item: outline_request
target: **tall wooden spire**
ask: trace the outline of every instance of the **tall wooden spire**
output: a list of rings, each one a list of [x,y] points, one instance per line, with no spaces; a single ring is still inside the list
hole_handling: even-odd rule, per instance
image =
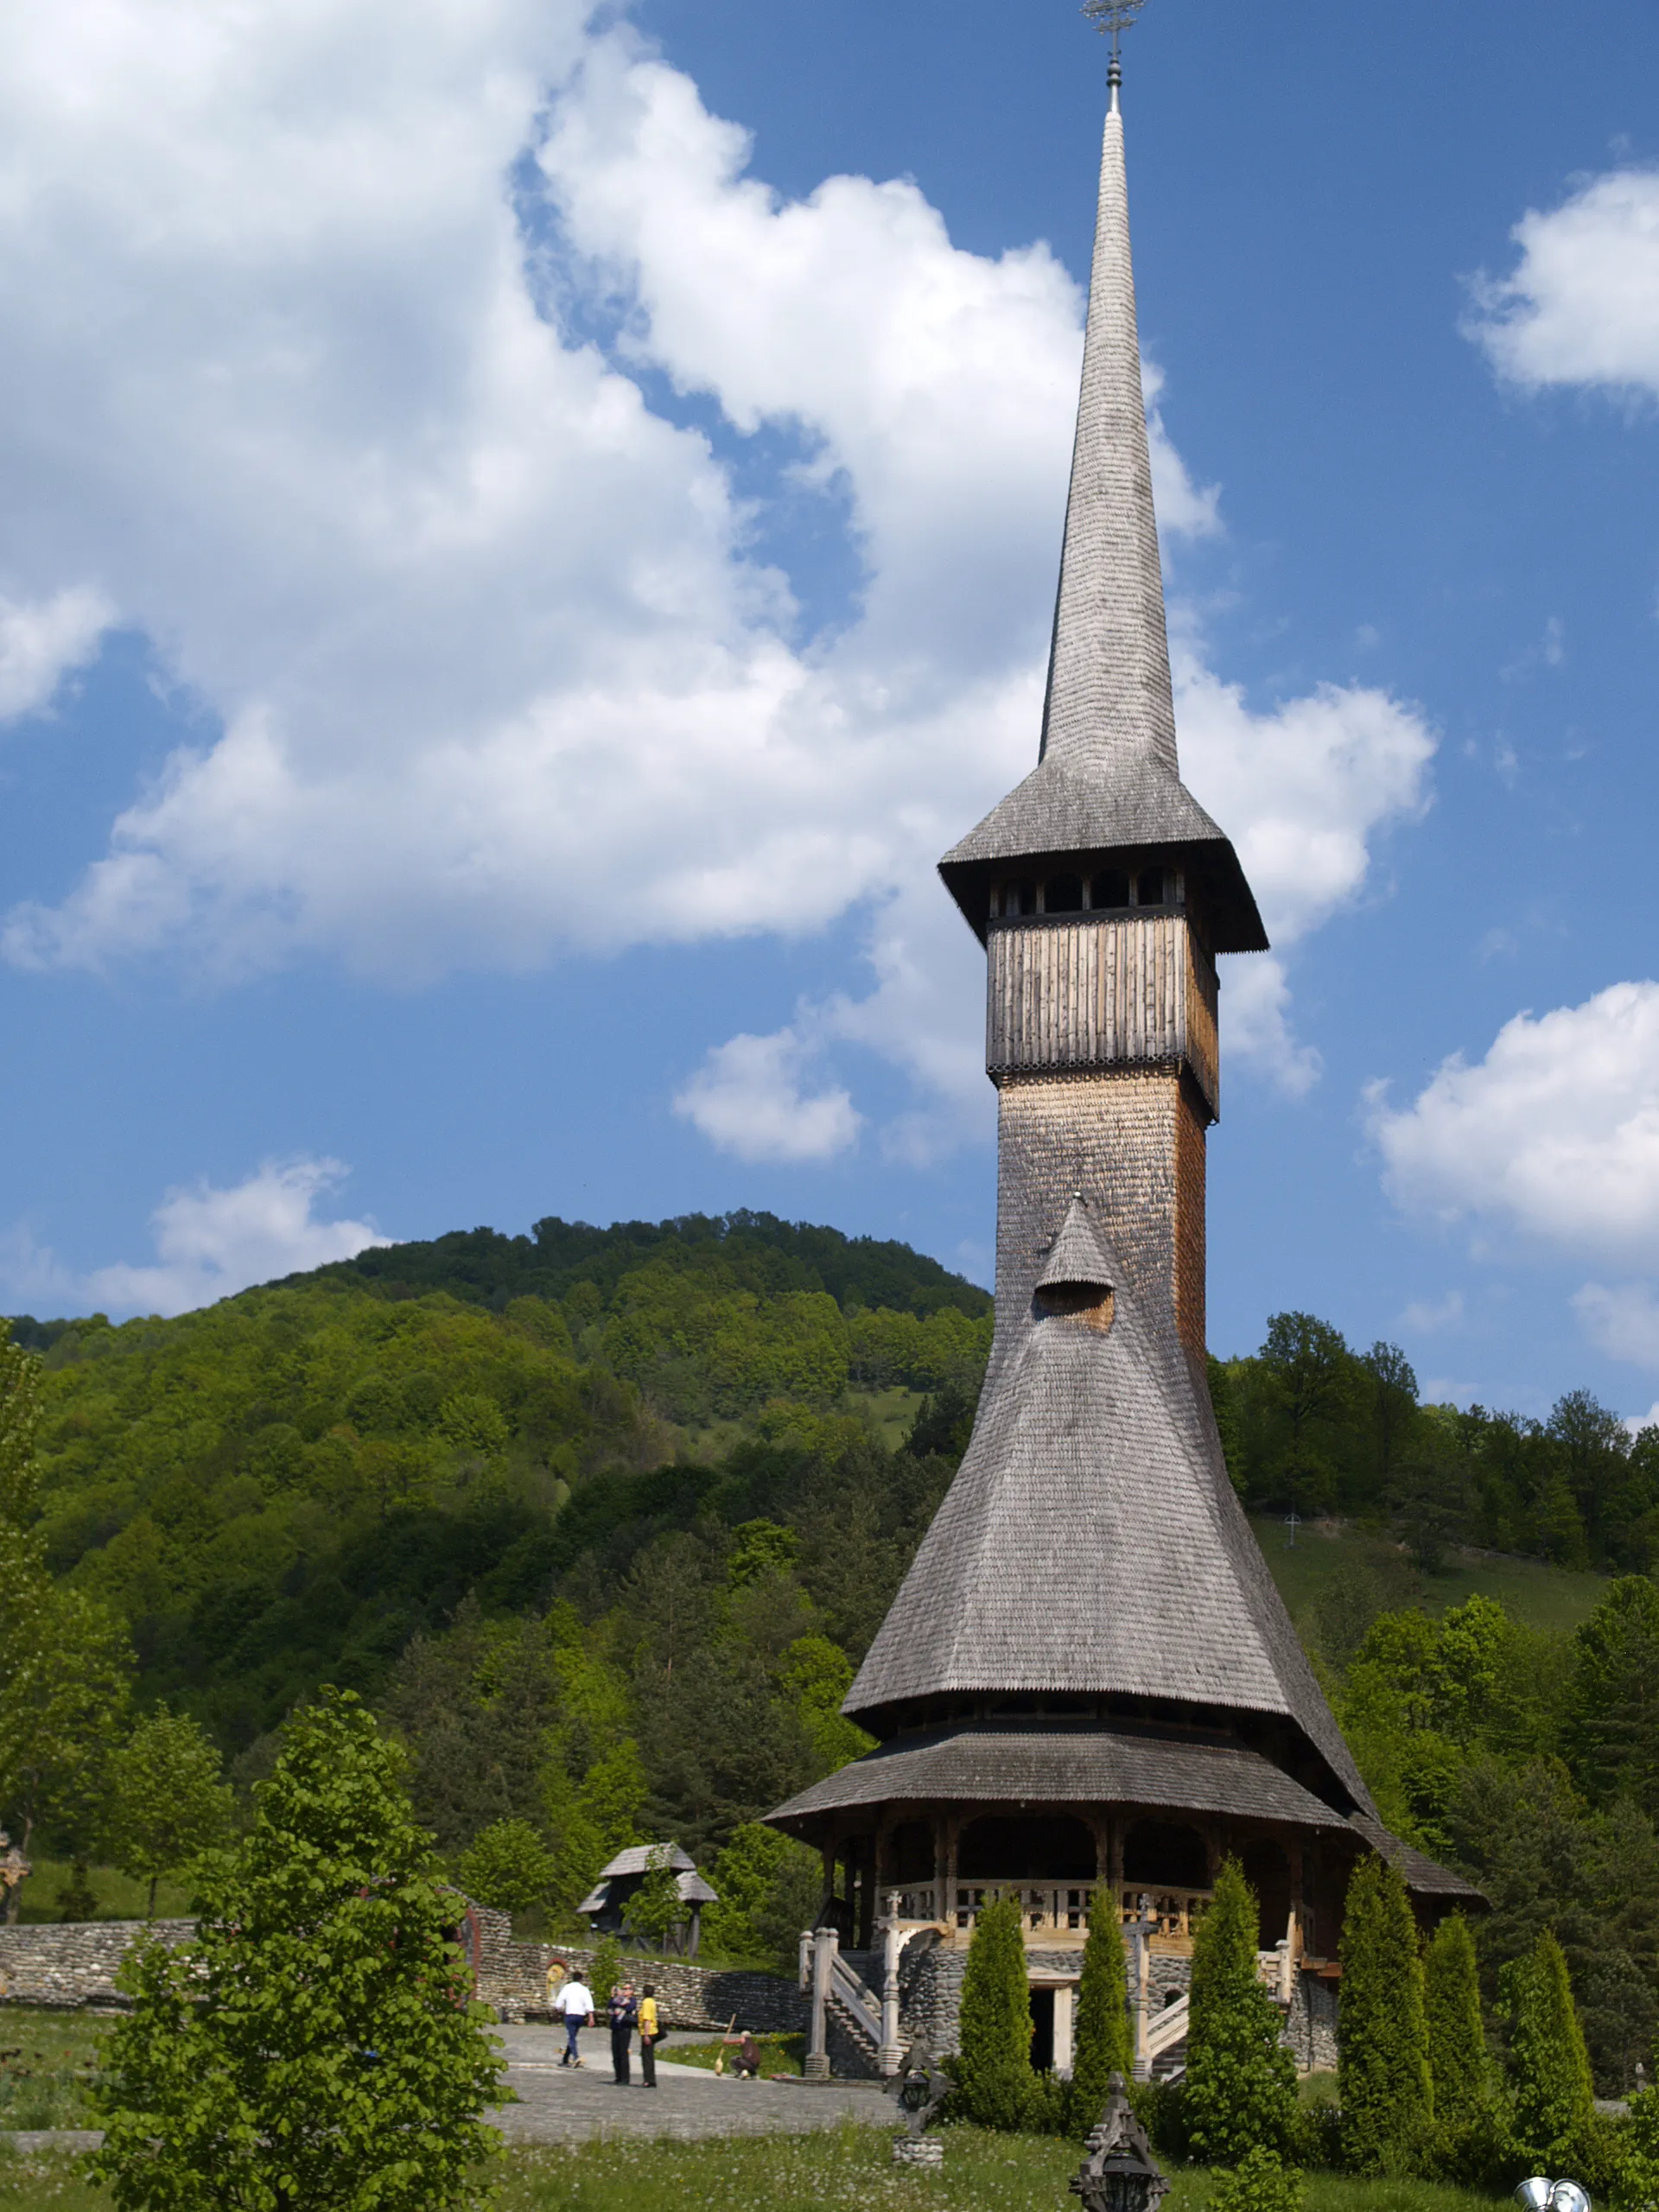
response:
[[[1084,365],[1039,757],[1140,786],[1179,784],[1164,598],[1142,388],[1129,229],[1123,123],[1116,82],[1104,125]]]
[[[1103,143],[1085,348],[1038,767],[941,861],[941,873],[970,922],[983,937],[996,865],[1061,853],[1176,852],[1192,880],[1214,951],[1266,950],[1263,925],[1230,842],[1180,782],[1162,582],[1144,406],[1129,229],[1123,123],[1115,63]]]

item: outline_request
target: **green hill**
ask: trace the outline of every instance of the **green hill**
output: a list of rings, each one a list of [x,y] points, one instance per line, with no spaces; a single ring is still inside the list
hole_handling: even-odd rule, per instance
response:
[[[1305,1642],[1314,1641],[1320,1602],[1340,1579],[1363,1576],[1376,1581],[1378,1597],[1394,1604],[1408,1601],[1436,1618],[1475,1594],[1495,1599],[1516,1620],[1529,1629],[1567,1634],[1579,1627],[1606,1594],[1611,1578],[1592,1571],[1559,1567],[1550,1563],[1458,1548],[1436,1572],[1416,1570],[1401,1548],[1370,1531],[1341,1522],[1300,1522],[1292,1540],[1282,1517],[1255,1515],[1250,1522],[1278,1587]]]
[[[53,1570],[112,1605],[130,1626],[146,1692],[187,1702],[232,1751],[248,1745],[323,1677],[375,1692],[412,1634],[442,1628],[470,1592],[494,1616],[542,1607],[587,1557],[613,1575],[664,1531],[763,1514],[804,1468],[860,1448],[879,1459],[909,1430],[924,1395],[970,1405],[988,1346],[990,1302],[985,1293],[905,1246],[744,1214],[600,1230],[545,1220],[526,1238],[480,1230],[383,1249],[170,1320],[18,1322],[16,1340],[43,1352],[42,1522]]]

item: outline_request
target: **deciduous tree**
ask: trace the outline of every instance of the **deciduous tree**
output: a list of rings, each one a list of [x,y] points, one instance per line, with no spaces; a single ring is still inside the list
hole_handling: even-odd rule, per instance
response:
[[[258,1790],[256,1824],[239,1848],[207,1864],[198,1935],[185,1952],[141,1942],[121,1973],[135,2008],[111,2032],[100,2093],[107,2135],[95,2167],[122,2212],[445,2212],[476,2200],[478,2168],[497,2139],[481,2120],[504,2070],[452,1936],[459,1900],[441,1881],[429,1837],[416,1826],[402,1783],[404,1757],[351,1694],[330,1692],[292,1722],[273,1777]]]
[[[225,1840],[231,1825],[232,1795],[223,1780],[219,1753],[196,1720],[161,1706],[143,1719],[110,1762],[111,1840],[116,1862],[124,1872],[149,1884],[145,1917],[153,1917],[159,1880]]]
[[[545,1900],[553,1888],[557,1872],[555,1860],[532,1824],[517,1817],[495,1821],[482,1828],[454,1861],[455,1878],[467,1895],[480,1904],[508,1913],[524,1911]]]

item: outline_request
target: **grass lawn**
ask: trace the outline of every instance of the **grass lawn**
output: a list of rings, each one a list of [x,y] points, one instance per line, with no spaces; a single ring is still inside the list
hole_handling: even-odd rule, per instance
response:
[[[0,2131],[89,2126],[97,2123],[92,2119],[85,2092],[95,2068],[99,2046],[107,2021],[79,2011],[62,2011],[0,2005]]]
[[[754,2038],[761,2051],[761,2076],[781,2075],[798,2076],[804,2073],[804,2035],[760,2034]],[[724,2052],[728,2071],[733,2065],[737,2045],[715,2038],[704,2043],[664,2045],[659,2055],[666,2061],[712,2069],[717,2056]]]
[[[58,1899],[60,1891],[71,1879],[70,1862],[33,1855],[33,1872],[21,1888],[20,1918],[25,1923],[53,1923],[62,1918]],[[88,1882],[98,1901],[97,1919],[143,1920],[144,1914],[149,1886],[111,1868],[92,1867],[88,1870]],[[165,1880],[157,1886],[156,1916],[163,1918],[188,1916],[188,1891]]]
[[[1076,2204],[1066,2186],[1081,2161],[1080,2146],[1049,2139],[994,2135],[961,2127],[944,2130],[944,2164],[937,2173],[893,2167],[890,2156],[891,2131],[850,2126],[810,2136],[744,2138],[685,2144],[632,2142],[521,2152],[509,2163],[499,2212],[705,2212],[711,2203],[730,2212],[863,2212],[868,2208],[912,2206],[923,2212],[1062,2212]],[[1307,2212],[1484,2212],[1491,2200],[1436,2185],[1357,2181],[1326,2174],[1308,2177]],[[1176,2171],[1164,2212],[1198,2212],[1211,2193],[1212,2177],[1201,2169]]]
[[[1452,1551],[1442,1573],[1421,1578],[1422,1607],[1434,1617],[1477,1593],[1499,1600],[1512,1617],[1533,1628],[1567,1632],[1576,1630],[1606,1593],[1610,1579],[1591,1572],[1563,1569],[1540,1562]],[[1250,1523],[1289,1611],[1300,1627],[1336,1568],[1374,1552],[1377,1539],[1341,1523],[1302,1523],[1292,1548],[1283,1520],[1256,1515]]]
[[[883,2208],[912,2207],[916,2212],[1063,2212],[1076,2204],[1066,2185],[1082,2159],[1079,2146],[1049,2139],[993,2135],[962,2127],[944,2130],[944,2164],[938,2172],[894,2168],[890,2158],[891,2131],[850,2126],[807,2136],[739,2138],[689,2143],[641,2140],[517,2150],[501,2163],[499,2212],[882,2212]],[[1307,2177],[1306,2212],[1489,2212],[1497,2200],[1436,2184],[1370,2181],[1317,2173]],[[62,2212],[107,2212],[109,2200],[84,2181],[79,2161],[54,2154],[26,2160],[0,2153],[0,2208],[8,2212],[52,2203]],[[1214,2183],[1204,2169],[1176,2171],[1165,2212],[1201,2212]]]

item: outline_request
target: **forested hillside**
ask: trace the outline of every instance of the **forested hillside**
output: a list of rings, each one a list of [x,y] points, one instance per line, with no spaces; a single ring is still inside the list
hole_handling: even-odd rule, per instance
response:
[[[17,1323],[16,1341],[45,1355],[39,1525],[50,1567],[129,1624],[146,1694],[168,1696],[199,1714],[232,1755],[245,1750],[324,1676],[375,1693],[413,1632],[445,1624],[469,1591],[492,1616],[544,1604],[568,1579],[604,1588],[657,1534],[702,1521],[732,1526],[787,1499],[804,1528],[826,1522],[823,1468],[887,1457],[874,1442],[868,1394],[895,1386],[935,1395],[961,1419],[988,1350],[989,1299],[908,1248],[742,1215],[597,1230],[549,1221],[519,1239],[483,1230],[380,1250],[170,1321]],[[916,1483],[880,1484],[879,1563],[861,1557],[856,1526],[836,1560],[858,1560],[865,1589],[890,1589],[915,1535]],[[884,1599],[833,1602],[837,1633],[861,1649]]]
[[[767,1955],[816,1904],[805,1859],[753,1821],[769,1806],[859,1751],[838,1703],[964,1447],[990,1330],[985,1294],[903,1248],[742,1216],[596,1230],[550,1221],[520,1239],[480,1231],[378,1251],[171,1321],[21,1323],[41,1366],[0,1351],[0,1417],[20,1436],[39,1382],[38,1455],[6,1500],[7,1446],[0,1436],[0,1539],[44,1577],[29,1606],[0,1589],[0,1642],[33,1635],[55,1688],[24,1753],[0,1739],[0,1818],[61,1850],[135,1862],[120,1811],[122,1743],[160,1701],[200,1726],[244,1784],[267,1768],[283,1715],[324,1680],[360,1688],[408,1742],[417,1804],[472,1887],[564,1914],[619,1843],[674,1836],[709,1861],[727,1898],[709,1931],[728,1955]],[[1659,1586],[1650,1574],[1659,1519],[1655,1444],[1579,1393],[1543,1421],[1425,1406],[1397,1349],[1357,1353],[1313,1316],[1286,1314],[1255,1357],[1214,1363],[1212,1377],[1233,1478],[1258,1516],[1343,1516],[1317,1581],[1281,1541],[1268,1548],[1360,1762],[1396,1831],[1475,1874],[1495,1905],[1480,1938],[1486,1977],[1551,1925],[1567,1949],[1602,2082],[1622,2082],[1659,2019]],[[1475,1587],[1502,1552],[1503,1605]]]
[[[1338,1332],[1311,1314],[1275,1315],[1256,1357],[1211,1362],[1211,1390],[1235,1483],[1252,1510],[1361,1516],[1383,1522],[1429,1567],[1452,1544],[1473,1545],[1576,1567],[1648,1572],[1659,1558],[1659,1427],[1644,1431],[1633,1443],[1621,1420],[1582,1390],[1563,1395],[1544,1422],[1495,1410],[1421,1404],[1415,1376],[1399,1347],[1379,1342],[1361,1354],[1350,1350]]]

